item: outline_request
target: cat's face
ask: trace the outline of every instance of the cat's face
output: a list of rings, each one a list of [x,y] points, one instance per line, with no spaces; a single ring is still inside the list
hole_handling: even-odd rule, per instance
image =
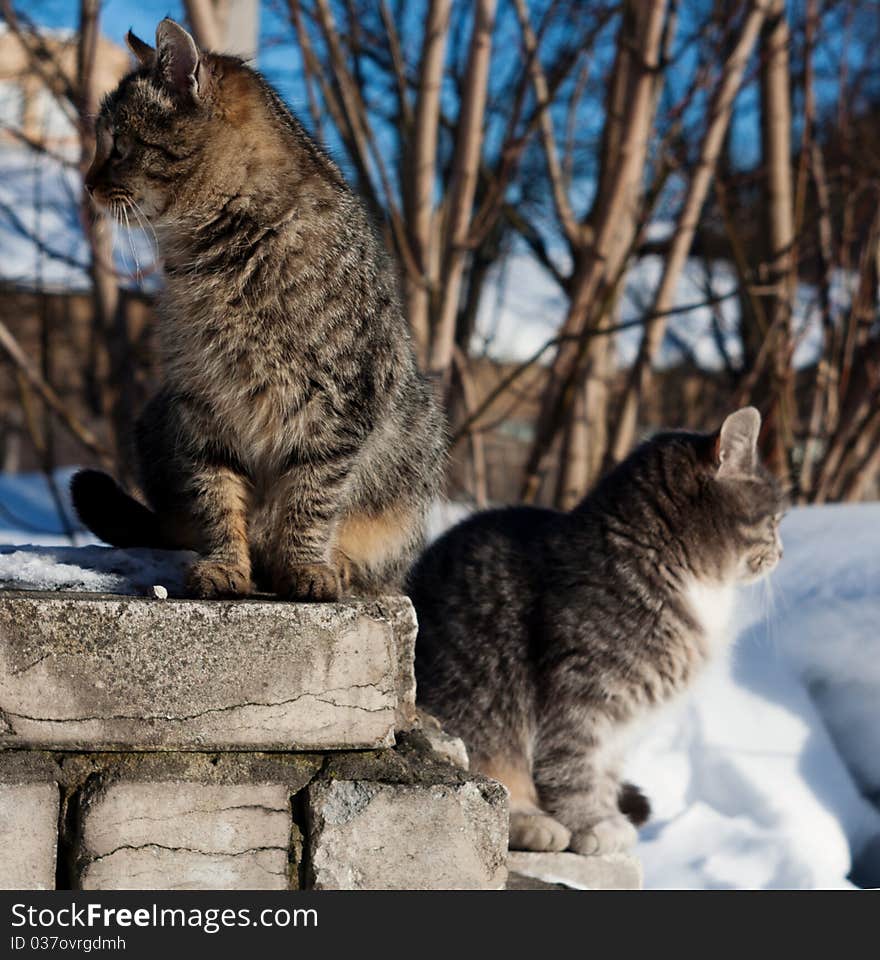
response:
[[[752,478],[741,477],[722,481],[726,487],[724,499],[725,509],[729,510],[727,541],[733,562],[731,568],[737,580],[744,583],[753,582],[770,573],[782,559],[783,549],[779,528],[784,512],[783,500],[776,481],[759,466]]]
[[[710,467],[718,496],[719,509],[726,515],[719,526],[723,532],[719,538],[732,555],[732,571],[739,581],[752,582],[771,572],[782,558],[783,551],[779,528],[784,510],[784,500],[779,484],[761,464],[757,449],[761,423],[760,416],[755,408],[749,407],[738,411],[727,418],[713,440]]]
[[[771,572],[783,556],[779,527],[784,511],[784,500],[779,484],[760,463],[757,446],[761,422],[757,409],[745,408],[729,416],[715,435],[672,433],[657,436],[639,453],[633,478],[648,502],[656,494],[656,509],[652,509],[661,536],[668,536],[670,548],[698,579],[752,582]],[[670,513],[665,504],[665,491],[676,508]]]
[[[219,74],[225,60],[200,54],[188,32],[167,18],[158,26],[156,50],[129,33],[128,42],[142,67],[128,76],[105,99],[96,122],[96,154],[84,181],[95,202],[109,209],[120,220],[128,213],[133,223],[139,214],[152,221],[183,212],[222,185],[222,163],[205,161],[208,155],[216,159],[216,143],[223,138],[225,117],[215,103],[219,92]],[[226,177],[234,174],[227,166]]]
[[[158,219],[170,206],[174,184],[191,173],[185,123],[176,130],[174,105],[170,101],[164,104],[149,75],[139,73],[126,79],[106,102],[96,123],[96,153],[86,178],[86,185],[96,203],[107,208],[120,220],[126,212],[139,211],[150,220]]]

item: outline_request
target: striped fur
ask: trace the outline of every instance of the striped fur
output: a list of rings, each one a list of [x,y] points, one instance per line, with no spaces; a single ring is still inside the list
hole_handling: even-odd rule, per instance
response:
[[[293,599],[334,600],[343,589],[372,593],[397,586],[421,543],[425,512],[440,483],[444,445],[442,419],[427,383],[419,374],[396,288],[396,277],[364,208],[330,158],[315,144],[264,79],[237,59],[198,51],[184,29],[167,19],[157,29],[157,50],[129,37],[142,66],[107,97],[98,120],[98,147],[86,183],[98,203],[147,217],[155,228],[165,269],[159,332],[165,382],[136,425],[136,444],[142,490],[155,517],[154,536],[169,546],[189,545],[204,554],[190,573],[189,588],[197,596],[242,595],[256,585]],[[102,516],[100,494],[108,485],[91,474],[74,481],[74,499],[81,516],[97,533],[117,543],[127,520],[144,522],[133,501],[112,497],[113,517]]]
[[[625,848],[635,840],[635,825],[647,818],[648,803],[635,788],[620,781],[621,759],[634,732],[655,709],[682,693],[727,638],[718,614],[731,612],[727,594],[738,584],[769,572],[782,554],[777,530],[781,504],[778,488],[757,463],[756,448],[760,417],[751,407],[730,416],[717,435],[667,433],[642,445],[569,514],[524,506],[481,513],[463,522],[430,547],[410,574],[409,586],[419,619],[416,666],[420,705],[466,742],[475,768],[502,779],[511,791],[511,844],[548,849],[564,846],[585,853]]]

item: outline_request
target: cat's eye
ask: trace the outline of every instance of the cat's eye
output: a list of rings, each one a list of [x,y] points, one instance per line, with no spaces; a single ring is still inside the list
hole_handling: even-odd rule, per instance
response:
[[[131,139],[123,135],[117,135],[114,139],[113,146],[110,155],[110,159],[114,161],[120,161],[125,159],[131,151]]]

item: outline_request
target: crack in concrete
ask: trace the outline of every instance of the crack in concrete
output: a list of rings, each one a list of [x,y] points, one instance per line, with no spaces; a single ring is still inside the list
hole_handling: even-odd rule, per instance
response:
[[[235,858],[261,852],[279,852],[283,854],[286,860],[288,847],[271,845],[254,847],[235,852],[214,851],[184,846],[171,846],[152,842],[137,845],[127,844],[122,844],[104,854],[86,857],[86,866],[90,866],[108,858],[123,850],[138,851],[152,849],[180,853],[191,853],[203,856],[212,857]]]
[[[40,717],[23,714],[0,708],[0,720],[7,729],[1,732],[17,735],[10,718],[33,723],[64,724],[104,721],[159,721],[167,723],[186,723],[209,715],[252,708],[268,709],[287,706],[307,698],[342,709],[351,709],[369,713],[380,713],[394,710],[393,702],[379,707],[371,707],[350,703],[341,703],[327,697],[337,692],[341,693],[353,689],[374,689],[383,696],[388,696],[388,692],[376,687],[375,684],[352,684],[353,685],[327,690],[320,693],[305,692],[294,697],[274,702],[245,702],[209,708],[193,714],[178,716],[139,714],[133,715],[110,715],[60,718]]]
[[[146,816],[130,817],[123,820],[105,821],[102,817],[102,825],[110,827],[124,824],[127,825],[145,821],[150,822],[165,822],[197,814],[214,815],[239,810],[251,810],[260,811],[270,814],[282,814],[286,816],[288,812],[287,807],[271,807],[260,804],[241,804],[228,806],[220,806],[208,808],[191,808],[184,811],[176,811],[164,817],[154,817]]]

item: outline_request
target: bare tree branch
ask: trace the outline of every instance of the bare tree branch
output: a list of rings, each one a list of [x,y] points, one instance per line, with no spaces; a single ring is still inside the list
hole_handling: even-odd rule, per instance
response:
[[[409,208],[410,234],[412,249],[418,275],[409,277],[406,289],[408,314],[418,350],[423,362],[428,361],[429,341],[429,316],[431,291],[436,288],[438,263],[436,255],[432,264],[432,222],[434,214],[435,171],[439,126],[441,89],[451,6],[450,0],[431,0],[425,22],[419,73],[419,89],[416,105],[412,152],[412,167],[408,174],[411,184]]]

